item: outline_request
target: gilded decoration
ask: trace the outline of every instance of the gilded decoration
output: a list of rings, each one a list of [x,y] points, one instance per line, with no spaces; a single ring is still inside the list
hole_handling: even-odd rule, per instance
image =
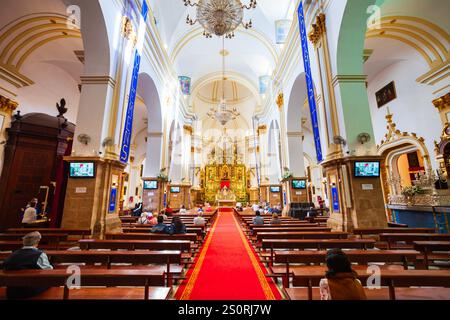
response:
[[[18,103],[1,95],[0,96],[0,111],[5,112],[10,114],[18,107]]]
[[[204,185],[205,195],[205,202],[214,203],[217,199],[217,195],[225,186],[230,192],[230,193],[235,195],[236,201],[241,202],[247,202],[247,171],[245,165],[239,164],[230,165],[226,164],[214,164],[205,166],[205,181]]]
[[[279,109],[281,109],[284,105],[284,95],[283,93],[279,93],[279,95],[278,95],[276,103]]]
[[[450,107],[450,92],[443,96],[433,101],[433,105],[440,111],[442,111],[442,110]]]
[[[315,24],[312,24],[312,29],[308,35],[309,40],[315,45],[313,46],[317,46],[320,41],[325,33],[326,33],[326,21],[325,14],[321,13],[317,15]]]

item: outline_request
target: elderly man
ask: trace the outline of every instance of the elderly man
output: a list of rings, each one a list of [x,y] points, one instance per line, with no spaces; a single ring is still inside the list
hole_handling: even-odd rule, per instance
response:
[[[49,262],[47,255],[42,251],[37,248],[41,239],[41,234],[38,232],[32,232],[27,234],[23,238],[23,247],[13,253],[4,261],[3,268],[7,271],[27,270],[34,269],[38,270],[47,269],[53,269],[53,266]],[[23,299],[32,297],[41,293],[49,288],[39,288],[17,287],[7,287],[7,295],[9,299]]]

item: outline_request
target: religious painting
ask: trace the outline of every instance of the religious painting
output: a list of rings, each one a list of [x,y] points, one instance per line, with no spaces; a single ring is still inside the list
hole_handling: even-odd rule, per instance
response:
[[[397,97],[395,85],[394,81],[393,81],[387,85],[376,93],[377,106],[380,108],[390,102],[396,99]]]
[[[186,76],[179,76],[179,80],[182,92],[185,95],[190,95],[191,93],[191,78]]]
[[[279,20],[275,22],[275,30],[276,30],[275,34],[276,38],[276,43],[279,44],[284,44],[286,41],[287,37],[289,33],[292,22],[291,20]]]

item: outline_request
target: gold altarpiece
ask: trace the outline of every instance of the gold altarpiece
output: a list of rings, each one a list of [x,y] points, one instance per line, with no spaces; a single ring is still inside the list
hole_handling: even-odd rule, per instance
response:
[[[247,180],[248,176],[246,167],[242,164],[235,164],[231,165],[227,164],[212,164],[205,167],[204,183],[205,201],[212,204],[216,202],[217,195],[225,185],[235,196],[235,200],[238,202],[247,202]]]

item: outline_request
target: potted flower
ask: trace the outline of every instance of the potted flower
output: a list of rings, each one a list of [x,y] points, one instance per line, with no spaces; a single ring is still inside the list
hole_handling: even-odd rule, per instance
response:
[[[292,171],[291,173],[289,169],[290,168],[284,167],[284,172],[282,178],[283,180],[287,180],[293,177]]]
[[[169,179],[167,173],[166,174],[167,168],[162,168],[164,169],[161,169],[157,177],[157,178],[163,182],[167,182]]]
[[[408,206],[409,205],[413,205],[414,203],[414,197],[417,195],[426,193],[424,192],[426,191],[419,186],[407,186],[409,187],[404,187],[401,192],[404,197],[406,198]]]

